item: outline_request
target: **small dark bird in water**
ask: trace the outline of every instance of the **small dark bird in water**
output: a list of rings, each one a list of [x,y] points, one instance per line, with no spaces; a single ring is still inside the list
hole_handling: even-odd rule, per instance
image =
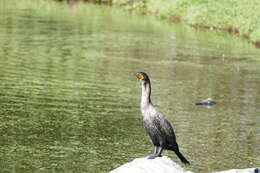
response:
[[[218,103],[210,98],[207,99],[200,102],[195,103],[195,105],[209,106],[212,106]]]
[[[138,73],[133,73],[139,81],[141,85],[142,90],[141,101],[141,110],[142,116],[144,123],[145,128],[153,143],[155,147],[154,153],[147,158],[149,159],[153,159],[157,157],[161,157],[163,155],[161,155],[164,149],[167,150],[171,150],[175,152],[175,153],[182,162],[186,164],[190,164],[188,160],[183,156],[179,150],[174,131],[171,125],[167,119],[165,119],[161,113],[157,111],[157,110],[153,105],[151,101],[151,85],[150,80],[147,74],[143,72],[136,72]]]

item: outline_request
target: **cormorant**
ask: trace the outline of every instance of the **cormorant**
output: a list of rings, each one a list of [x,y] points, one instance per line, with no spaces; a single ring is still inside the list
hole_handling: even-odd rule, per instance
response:
[[[175,153],[182,162],[186,164],[190,164],[188,160],[183,156],[179,150],[174,131],[171,125],[168,120],[164,118],[162,114],[156,110],[151,101],[150,94],[151,96],[151,85],[150,80],[147,74],[143,72],[135,72],[137,73],[133,73],[139,81],[141,85],[142,89],[141,102],[141,107],[140,105],[143,120],[144,122],[144,126],[147,132],[151,139],[151,140],[155,147],[154,153],[147,158],[149,159],[153,159],[157,157],[161,157],[163,155],[161,155],[164,149],[167,150],[171,150],[175,152]]]

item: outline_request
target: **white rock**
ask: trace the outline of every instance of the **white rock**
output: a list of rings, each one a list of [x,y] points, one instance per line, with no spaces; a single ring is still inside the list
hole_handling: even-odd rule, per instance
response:
[[[224,171],[216,172],[212,172],[215,173],[259,173],[259,168],[247,168],[245,169],[233,169]],[[258,169],[258,171],[256,170]]]
[[[164,157],[158,157],[154,159],[140,158],[135,159],[131,162],[129,162],[111,171],[110,173],[193,173],[190,171],[186,171],[179,165],[174,162],[169,158],[166,156],[162,156]],[[260,173],[259,171],[260,169],[258,168],[247,168],[245,169],[233,169],[224,171],[214,172],[212,173]]]
[[[171,159],[166,156],[162,156],[164,157],[158,157],[154,159],[140,158],[138,158],[119,167],[111,171],[110,173],[193,173],[189,171],[186,171],[177,164],[172,161]]]

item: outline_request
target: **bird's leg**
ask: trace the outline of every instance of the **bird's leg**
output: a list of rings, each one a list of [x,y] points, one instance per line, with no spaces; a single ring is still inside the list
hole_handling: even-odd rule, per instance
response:
[[[164,148],[157,146],[155,146],[155,148],[154,153],[149,156],[148,159],[153,159],[157,157],[162,157],[162,154],[161,156],[163,149]]]
[[[157,157],[158,147],[159,146],[155,146],[154,151],[148,158],[149,159],[153,159]]]
[[[155,146],[153,155],[154,153],[155,155],[158,151],[158,147],[156,146]]]
[[[163,147],[159,146],[161,147],[157,147],[157,155],[158,157],[162,157]]]

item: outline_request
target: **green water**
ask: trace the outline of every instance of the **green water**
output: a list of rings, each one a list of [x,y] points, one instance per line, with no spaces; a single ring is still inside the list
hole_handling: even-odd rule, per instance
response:
[[[192,164],[184,168],[197,172],[205,172],[237,168],[255,167],[260,165],[260,51],[245,40],[221,33],[197,31],[181,25],[175,25],[149,18],[125,14],[115,9],[91,7],[85,12],[92,15],[62,15],[49,15],[45,13],[38,13],[32,10],[7,9],[1,8],[0,13],[0,173],[70,173],[91,172],[105,173],[135,158],[147,156],[153,149],[151,144],[143,128],[139,110],[140,94],[140,87],[131,73],[137,71],[145,71],[150,75],[152,84],[152,99],[154,103],[173,124],[181,151]],[[194,103],[209,97],[213,98],[219,103],[212,108],[194,106]],[[168,151],[163,153],[181,165],[174,153]]]

